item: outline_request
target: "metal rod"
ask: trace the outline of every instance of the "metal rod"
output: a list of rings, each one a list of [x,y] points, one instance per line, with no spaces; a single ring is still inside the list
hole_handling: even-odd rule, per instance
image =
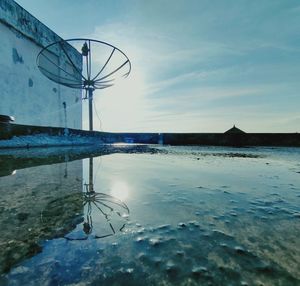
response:
[[[44,54],[41,54],[41,56],[42,56],[55,66],[59,69],[61,70],[68,75],[74,78],[77,82],[82,80],[77,78],[74,75],[66,71],[52,60]],[[43,67],[38,64],[38,67],[41,68]]]
[[[105,63],[101,69],[96,75],[93,79],[93,81],[96,80],[96,79],[102,72],[107,65],[113,55],[115,51],[115,49],[114,47],[110,55]]]
[[[71,79],[66,78],[61,76],[59,76],[51,72],[40,66],[37,67],[44,73],[45,77],[46,76],[51,79],[50,76],[57,77],[56,82],[59,82],[60,84],[59,79],[62,79],[70,82],[74,82],[74,84],[72,83],[69,84],[71,85],[78,86],[78,88],[81,88],[83,84],[82,84],[81,80],[76,81]],[[68,83],[64,84],[65,83],[60,83],[64,85],[69,85]],[[47,75],[45,74],[49,74],[49,77]]]
[[[129,60],[126,60],[125,62],[113,71],[105,76],[102,77],[102,78],[95,80],[95,82],[99,82],[103,80],[104,79],[108,78],[110,76],[115,73],[128,63],[129,63]]]
[[[59,44],[64,53],[73,67],[75,71],[77,71],[78,74],[85,80],[87,80],[81,72],[82,71],[79,71],[75,64],[73,62],[68,54],[64,48],[62,43],[64,42],[59,42]]]
[[[90,157],[89,160],[89,192],[93,192],[94,191],[93,184],[93,157]]]
[[[89,130],[92,131],[93,131],[93,88],[89,88],[88,91],[89,107]]]
[[[89,51],[88,57],[89,67],[88,79],[91,80],[91,76],[92,70],[91,71],[92,67],[91,64],[92,60],[91,51],[92,53],[91,48],[91,42],[89,39],[88,43]]]

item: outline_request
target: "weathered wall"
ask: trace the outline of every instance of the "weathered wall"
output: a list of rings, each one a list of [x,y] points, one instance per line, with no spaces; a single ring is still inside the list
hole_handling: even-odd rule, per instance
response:
[[[45,46],[60,39],[57,35],[12,0],[0,0],[0,36],[1,40],[0,51],[0,114],[10,115],[15,117],[16,123],[22,124],[76,128],[81,129],[82,123],[81,91],[61,86],[47,79],[38,69],[36,63],[36,57],[40,50]],[[73,54],[77,60],[77,64],[81,69],[81,57],[74,49]]]

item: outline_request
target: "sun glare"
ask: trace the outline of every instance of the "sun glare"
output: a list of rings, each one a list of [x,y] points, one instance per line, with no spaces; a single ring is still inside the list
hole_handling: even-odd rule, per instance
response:
[[[128,198],[129,194],[129,187],[127,183],[123,181],[114,181],[111,188],[111,195],[122,201],[123,201]]]
[[[95,92],[94,102],[98,110],[99,116],[102,122],[102,129],[105,131],[129,131],[135,128],[142,121],[143,121],[146,115],[145,82],[141,73],[135,72],[127,78],[118,80],[113,87]],[[94,118],[95,123],[94,124],[97,128],[97,118]]]

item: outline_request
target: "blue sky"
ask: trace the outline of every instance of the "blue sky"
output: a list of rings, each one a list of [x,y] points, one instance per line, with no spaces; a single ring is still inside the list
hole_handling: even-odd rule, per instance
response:
[[[236,0],[219,1],[209,0],[151,0],[102,1],[92,0],[83,1],[75,0],[17,0],[18,3],[63,38],[89,37],[109,42],[123,50],[131,60],[133,69],[130,77],[111,88],[96,92],[95,99],[96,107],[101,119],[101,127],[96,116],[94,127],[106,131],[176,132],[222,132],[228,129],[234,124],[247,132],[300,132],[300,29],[300,0],[254,0],[250,1]],[[84,113],[85,127],[87,117]]]

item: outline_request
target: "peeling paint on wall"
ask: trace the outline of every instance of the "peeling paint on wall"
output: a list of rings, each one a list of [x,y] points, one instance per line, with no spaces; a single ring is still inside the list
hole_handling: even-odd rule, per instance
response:
[[[15,64],[19,63],[23,64],[24,62],[22,56],[20,56],[16,48],[13,48],[12,51],[12,55],[13,61]]]
[[[33,87],[33,81],[30,77],[28,81],[28,86],[31,87]]]

